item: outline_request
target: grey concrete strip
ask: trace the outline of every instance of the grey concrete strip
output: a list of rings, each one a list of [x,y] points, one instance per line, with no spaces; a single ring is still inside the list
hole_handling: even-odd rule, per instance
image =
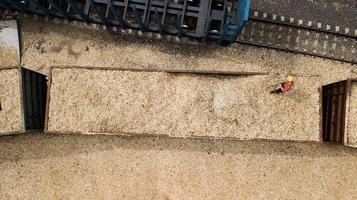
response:
[[[0,20],[0,67],[3,66],[14,66],[19,65],[20,61],[20,53],[19,36],[17,24],[17,20]]]
[[[20,55],[19,36],[17,24],[17,21],[15,20],[0,20],[0,48],[12,48],[16,49],[18,57]]]

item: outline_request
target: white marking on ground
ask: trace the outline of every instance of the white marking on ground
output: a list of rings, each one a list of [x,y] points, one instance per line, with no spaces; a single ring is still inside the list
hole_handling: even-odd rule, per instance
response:
[[[347,34],[351,31],[350,30],[349,28],[345,28],[345,34]]]
[[[340,31],[340,27],[338,26],[336,26],[335,29],[336,32],[339,32]]]

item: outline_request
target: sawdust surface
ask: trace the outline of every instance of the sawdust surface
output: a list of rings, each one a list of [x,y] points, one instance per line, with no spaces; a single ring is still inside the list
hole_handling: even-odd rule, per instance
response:
[[[20,22],[22,33],[23,53],[22,66],[48,74],[50,66],[81,66],[100,67],[151,69],[200,70],[215,70],[239,72],[253,72],[268,73],[270,77],[276,77],[269,80],[265,80],[265,84],[276,84],[282,81],[289,74],[294,75],[298,81],[296,87],[305,89],[298,89],[293,93],[284,96],[281,101],[297,104],[297,109],[287,109],[285,114],[295,116],[299,119],[305,118],[309,125],[316,127],[320,120],[314,115],[307,115],[306,113],[316,113],[319,103],[317,99],[319,92],[315,87],[349,78],[357,77],[356,66],[349,64],[307,56],[236,44],[229,47],[220,47],[214,44],[195,44],[179,43],[165,39],[160,40],[143,38],[133,34],[110,35],[107,31],[89,29],[77,24],[55,24],[51,22],[38,21],[21,18]],[[196,111],[192,109],[192,115],[197,116],[200,111],[202,115],[215,116],[214,121],[204,121],[213,127],[211,123],[221,119],[223,124],[231,124],[235,123],[232,116],[236,116],[248,113],[254,119],[259,118],[253,114],[263,115],[262,119],[267,119],[272,113],[268,109],[261,112],[254,109],[254,101],[247,101],[250,107],[246,106],[237,108],[238,104],[233,102],[228,97],[224,100],[227,106],[216,112],[209,104],[209,100]],[[283,138],[282,132],[285,131],[286,137],[290,138],[290,131],[297,132],[297,130],[287,130],[279,125],[288,123],[285,119],[295,124],[294,120],[282,115],[284,107],[274,104],[271,110],[279,110],[278,123],[272,131],[278,130],[279,134]],[[103,131],[110,132],[124,128],[103,120],[101,127],[108,123],[110,128],[87,128],[78,130]],[[203,86],[213,88],[210,93],[208,88],[204,90],[202,99],[211,98],[216,91],[218,86],[209,81]],[[300,139],[309,138],[315,140],[319,132],[314,128],[304,133],[299,133],[295,137]],[[264,130],[254,130],[254,137],[266,137],[264,133],[269,128]],[[230,135],[237,129],[221,129],[228,132],[222,135],[222,131],[218,131],[217,136]],[[89,75],[85,82],[96,82],[103,79],[90,79],[97,78],[95,74]],[[245,92],[248,97],[249,91],[252,87],[251,82],[247,81]],[[92,106],[77,110],[86,112],[90,108],[96,109],[104,105]],[[230,83],[220,80],[219,84],[226,85],[227,89]],[[222,90],[217,92],[222,96],[230,92]],[[306,97],[311,94],[312,101],[305,101]],[[107,102],[97,95],[97,101]],[[242,129],[243,125],[238,125],[243,131],[251,127],[248,126]],[[202,135],[198,132],[194,131],[192,135]],[[173,93],[161,95],[166,98]],[[150,130],[156,133],[160,128]],[[257,88],[267,88],[261,84]],[[71,83],[60,82],[69,86]],[[128,99],[136,99],[128,95]],[[187,122],[191,126],[190,117]],[[256,88],[251,91],[259,92]],[[164,82],[172,79],[163,79]],[[99,117],[95,115],[90,117],[92,121],[94,116]],[[202,119],[199,124],[205,123]],[[215,131],[220,126],[216,125]],[[169,83],[161,83],[166,86]],[[192,91],[192,88],[184,91]],[[75,124],[74,120],[69,124]],[[171,130],[176,129],[172,125]],[[317,133],[311,134],[312,130]],[[178,105],[184,104],[181,101]],[[100,111],[91,111],[95,113]],[[67,106],[64,102],[63,106]]]
[[[15,48],[0,48],[0,70],[3,67],[10,67],[19,66],[20,62],[17,51]]]
[[[48,132],[57,132],[107,133],[142,134],[165,134],[175,137],[201,136],[206,137],[230,137],[240,139],[271,139],[319,141],[319,97],[318,90],[320,83],[317,77],[303,78],[296,78],[296,87],[291,93],[284,95],[273,95],[269,93],[273,87],[269,87],[285,77],[260,75],[252,76],[206,76],[157,72],[140,72],[104,70],[72,69],[56,69],[52,70],[52,81],[49,106],[50,110]]]
[[[357,199],[357,154],[355,149],[335,145],[274,142],[256,142],[181,138],[125,137],[93,135],[57,135],[29,134],[12,137],[0,137],[0,199],[161,199],[165,200],[182,199],[349,199]],[[46,74],[51,66],[55,65],[72,66],[125,67],[131,66],[153,68],[163,67],[186,68],[185,62],[193,55],[192,62],[187,68],[196,68],[196,60],[205,55],[214,63],[216,55],[222,55],[222,59],[233,57],[233,64],[239,63],[239,67],[233,67],[223,64],[226,70],[244,71],[243,65],[247,66],[249,71],[268,71],[270,76],[275,76],[274,83],[291,73],[298,77],[298,82],[312,83],[313,87],[298,84],[295,92],[310,93],[312,97],[297,98],[293,93],[283,98],[287,101],[309,100],[302,110],[311,108],[308,113],[316,114],[315,84],[326,84],[356,76],[355,66],[316,58],[236,45],[222,50],[196,54],[194,48],[172,45],[168,42],[147,43],[134,39],[122,39],[113,44],[113,40],[106,32],[81,29],[68,25],[56,25],[21,19],[23,42],[23,65]],[[136,108],[141,105],[137,102],[148,93],[144,91],[141,96],[134,92],[134,88],[143,90],[143,83],[153,83],[155,87],[147,86],[153,91],[158,84],[154,81],[161,77],[171,81],[186,80],[185,82],[176,82],[176,87],[186,89],[178,91],[193,91],[195,85],[204,86],[186,99],[195,101],[180,102],[172,108],[192,102],[213,110],[207,99],[217,92],[221,98],[226,99],[227,104],[216,104],[217,112],[212,114],[207,111],[201,114],[203,123],[206,119],[231,118],[241,111],[234,108],[231,115],[228,111],[235,102],[236,97],[241,99],[239,88],[229,84],[236,81],[238,85],[243,81],[230,80],[208,77],[209,81],[203,81],[198,77],[182,76],[174,78],[161,75],[151,80],[148,74],[143,82],[136,80],[134,75],[123,85],[138,84],[129,89],[139,98],[133,102],[123,101]],[[98,94],[106,90],[108,86],[100,86],[95,83],[96,73],[91,74],[74,74],[74,77],[91,77],[80,85],[90,88],[89,84],[98,88],[98,93],[84,94],[85,91],[77,91],[90,97],[84,105],[90,108],[103,108],[114,116],[109,108],[112,104],[121,104],[116,102],[109,102],[108,108],[98,104],[103,101]],[[76,108],[77,103],[70,96],[61,103],[57,98],[60,94],[53,94],[60,108],[87,109],[83,106]],[[98,111],[91,111],[94,116],[70,116],[74,120],[67,124],[60,120],[66,128],[71,128],[77,119],[82,122],[97,117]],[[224,91],[217,90],[217,83],[236,92],[232,97]],[[74,79],[63,79],[55,82],[73,88]],[[293,136],[301,138],[317,137],[315,129],[309,136],[310,131]],[[304,114],[308,125],[319,123],[308,121],[308,114],[293,109],[300,120]],[[63,86],[55,85],[62,93],[74,94]],[[195,119],[201,109],[192,105]],[[45,47],[43,52],[34,45],[39,41]],[[114,114],[127,116],[130,111],[121,107],[126,112],[119,112]],[[105,100],[117,97],[111,93],[106,93]],[[165,56],[175,58],[169,62],[162,61]],[[64,75],[56,77],[69,78],[64,69]],[[251,83],[255,78],[249,78],[245,83]],[[221,124],[227,126],[233,123],[229,121]],[[163,98],[173,93],[162,93]],[[62,110],[70,115],[72,111]],[[117,90],[120,85],[116,85],[113,89]],[[83,123],[86,129],[91,126]],[[130,58],[139,55],[139,59]],[[111,83],[110,79],[102,83]],[[161,88],[167,87],[163,82]],[[167,109],[167,104],[161,107]],[[217,61],[218,65],[223,61]]]
[[[261,199],[295,199],[352,200],[357,199],[357,150],[339,145],[316,145],[301,143],[267,142],[250,142],[219,140],[162,138],[142,137],[125,137],[94,135],[62,135],[56,136],[39,134],[27,135],[0,138],[0,199],[35,199],[40,200],[55,199],[126,199],[130,200],[135,199],[142,200],[146,199],[169,200],[195,199],[199,200],[236,199],[252,200]]]
[[[209,46],[197,44],[179,44],[175,42],[157,40],[153,39],[149,40],[128,35],[123,35],[114,37],[105,31],[91,30],[78,26],[48,23],[48,24],[26,19],[22,19],[23,48],[23,56],[22,65],[48,74],[48,66],[93,66],[100,67],[160,69],[193,70],[213,70],[234,71],[256,73],[265,73],[266,69],[256,65],[239,60],[236,55],[237,53],[214,44]]]
[[[2,70],[0,68],[0,101],[1,105],[0,118],[0,135],[8,134],[10,132],[22,131],[23,129],[22,122],[23,124],[22,117],[22,109],[20,93],[20,77],[18,69]]]

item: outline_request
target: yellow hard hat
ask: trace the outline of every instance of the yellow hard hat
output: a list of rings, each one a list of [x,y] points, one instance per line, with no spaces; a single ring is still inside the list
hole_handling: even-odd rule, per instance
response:
[[[293,82],[293,76],[289,75],[287,78],[288,83],[289,82]]]

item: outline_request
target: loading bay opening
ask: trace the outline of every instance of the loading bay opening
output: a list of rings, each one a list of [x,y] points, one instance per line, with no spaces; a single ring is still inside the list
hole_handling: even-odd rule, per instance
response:
[[[348,80],[334,83],[322,87],[322,121],[323,119],[322,128],[322,138],[324,142],[330,142],[343,143],[345,135],[345,127],[346,109],[347,87],[347,81]]]
[[[46,108],[47,84],[47,79],[45,75],[23,68],[21,69],[22,79],[23,107],[24,111],[25,131],[44,131],[45,112]]]

